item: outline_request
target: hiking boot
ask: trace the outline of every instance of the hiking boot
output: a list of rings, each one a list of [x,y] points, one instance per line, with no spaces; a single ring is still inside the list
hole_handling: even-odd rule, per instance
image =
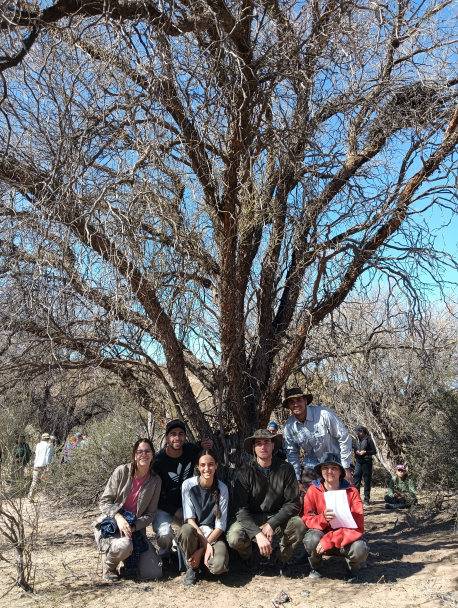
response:
[[[284,577],[288,577],[291,575],[291,571],[288,562],[283,562],[277,558],[276,561],[275,568],[276,566],[276,575],[279,576]]]
[[[344,577],[345,582],[352,584],[357,583],[359,579],[358,574],[359,573],[355,572],[347,571]]]
[[[192,568],[193,567],[188,567],[186,573],[183,584],[186,586],[191,585],[195,585],[197,581],[197,570]]]
[[[323,578],[323,575],[317,570],[311,569],[311,570],[308,576],[313,580],[317,580],[318,579]]]
[[[368,499],[364,499],[363,504],[365,506],[369,506],[370,504],[370,500]]]
[[[103,576],[104,580],[106,580],[110,582],[115,582],[119,580],[118,574],[116,570],[117,569],[110,569],[104,565],[103,566]]]

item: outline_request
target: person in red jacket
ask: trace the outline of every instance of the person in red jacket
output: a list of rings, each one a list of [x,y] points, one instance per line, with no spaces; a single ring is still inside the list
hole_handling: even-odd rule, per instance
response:
[[[309,562],[312,569],[308,577],[315,579],[323,577],[320,571],[323,561],[323,555],[345,557],[349,571],[345,576],[345,580],[350,583],[356,583],[358,579],[358,572],[361,563],[365,562],[370,549],[362,538],[364,531],[364,524],[363,505],[358,490],[345,480],[345,470],[338,455],[329,452],[323,455],[319,464],[315,466],[315,472],[322,477],[314,482],[309,488],[304,499],[302,518],[308,529],[303,543],[309,555]],[[335,516],[332,510],[326,508],[325,491],[345,490],[351,513],[358,528],[333,528],[331,524]]]

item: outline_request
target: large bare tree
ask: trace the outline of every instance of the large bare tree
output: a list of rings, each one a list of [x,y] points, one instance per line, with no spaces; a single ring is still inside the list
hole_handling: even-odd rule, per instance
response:
[[[3,296],[0,311],[6,342],[30,355],[46,341],[56,351],[55,365],[98,365],[115,372],[148,410],[160,411],[151,389],[160,380],[177,411],[197,433],[214,436],[222,449],[228,427],[244,435],[267,421],[311,335],[357,289],[388,278],[411,294],[418,293],[428,272],[439,281],[441,263],[455,263],[436,249],[426,214],[431,209],[455,210],[455,179],[458,130],[455,8],[450,0],[382,2],[319,0],[177,0],[171,3],[160,0],[59,0],[55,3],[4,2],[1,16],[3,93],[1,107],[1,261]],[[205,415],[189,378],[197,379],[214,406]]]

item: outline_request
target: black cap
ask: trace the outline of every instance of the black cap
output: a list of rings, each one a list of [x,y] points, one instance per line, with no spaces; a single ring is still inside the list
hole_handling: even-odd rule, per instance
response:
[[[167,435],[169,434],[171,430],[178,427],[184,430],[185,434],[186,432],[186,427],[184,423],[180,420],[179,419],[175,419],[168,423],[166,427],[166,431],[165,434]]]

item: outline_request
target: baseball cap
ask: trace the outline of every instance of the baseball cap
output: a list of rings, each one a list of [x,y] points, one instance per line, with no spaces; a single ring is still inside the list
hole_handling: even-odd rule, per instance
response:
[[[180,428],[184,430],[185,434],[186,432],[186,427],[184,423],[180,420],[179,419],[175,419],[168,423],[166,427],[166,431],[165,434],[168,435],[172,429],[176,428]]]

